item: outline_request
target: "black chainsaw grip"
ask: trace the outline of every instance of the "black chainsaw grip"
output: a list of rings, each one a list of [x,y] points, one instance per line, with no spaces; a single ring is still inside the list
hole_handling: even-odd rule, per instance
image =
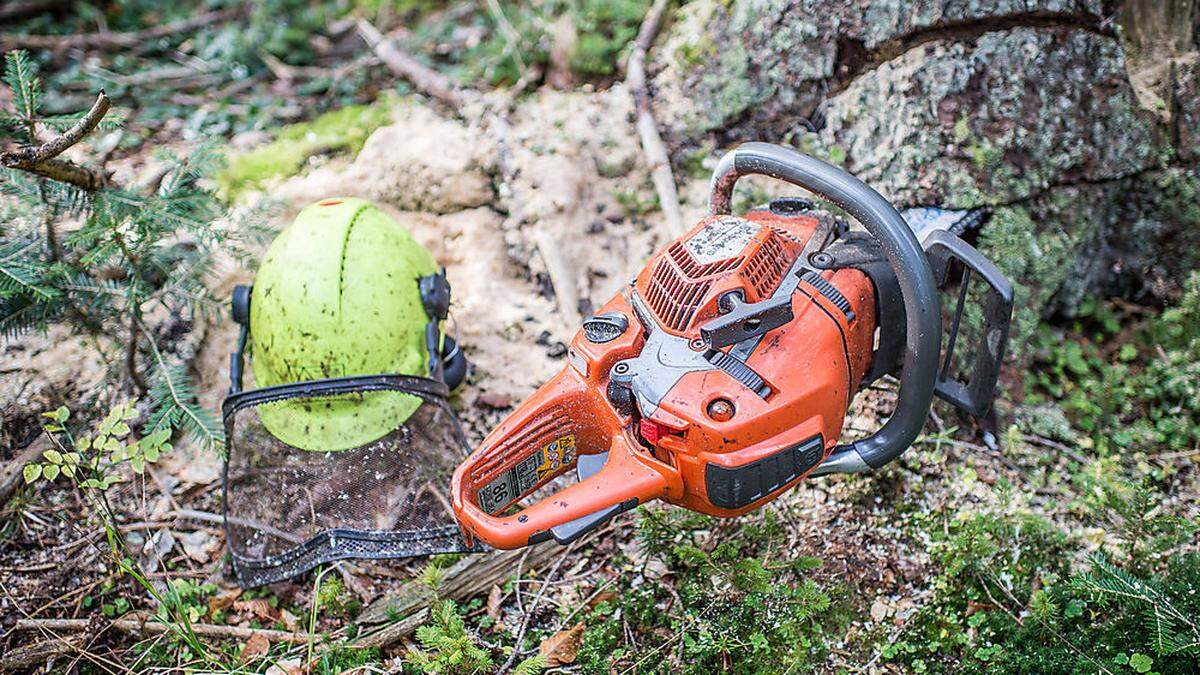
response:
[[[841,207],[858,220],[879,243],[899,282],[906,313],[906,338],[897,403],[893,414],[874,435],[837,448],[817,473],[850,472],[882,467],[907,450],[921,431],[933,400],[940,351],[941,315],[939,295],[929,264],[917,239],[903,218],[887,200],[860,180],[839,168],[793,150],[772,144],[752,142],[743,144],[723,157],[713,175],[710,196],[710,212],[715,215],[731,213],[733,187],[741,177],[754,174],[773,177],[803,188]]]

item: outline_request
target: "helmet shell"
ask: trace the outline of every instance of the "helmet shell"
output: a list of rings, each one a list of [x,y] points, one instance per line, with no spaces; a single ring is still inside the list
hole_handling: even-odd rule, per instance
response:
[[[365,199],[326,199],[301,210],[291,225],[276,237],[262,262],[253,287],[250,306],[251,365],[257,387],[353,375],[396,374],[428,376],[424,330],[428,320],[421,300],[418,278],[439,272],[435,259],[401,225]],[[400,425],[422,403],[418,397],[398,392],[372,392],[326,400],[284,401],[259,407],[259,415],[266,429],[290,446],[315,451],[343,450],[370,443]]]

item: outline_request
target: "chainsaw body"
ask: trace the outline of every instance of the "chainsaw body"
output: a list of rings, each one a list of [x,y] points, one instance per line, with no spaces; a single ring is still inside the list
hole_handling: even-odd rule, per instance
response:
[[[637,278],[586,321],[572,340],[563,369],[496,427],[453,476],[452,503],[468,543],[477,538],[498,548],[512,548],[550,539],[567,544],[619,512],[656,498],[714,516],[737,516],[770,501],[819,467],[851,472],[890,460],[879,452],[900,454],[920,429],[935,389],[973,399],[976,414],[987,410],[1006,336],[1012,296],[1002,277],[984,259],[980,272],[1001,300],[992,310],[990,368],[977,366],[968,385],[937,376],[941,319],[932,270],[923,249],[916,274],[896,273],[888,241],[878,242],[798,199],[783,199],[740,216],[729,215],[727,196],[738,175],[757,172],[789,179],[755,165],[740,169],[727,157],[714,180],[713,213],[652,257]],[[907,416],[901,439],[879,438],[889,426],[860,446],[839,446],[846,410],[862,384],[900,369],[902,385],[897,414]],[[513,506],[573,468],[579,481],[522,509]],[[978,266],[982,258],[963,242],[941,237],[940,261],[975,256],[966,264]],[[813,160],[775,146],[747,144],[755,159]],[[928,359],[921,379],[910,377],[913,358]],[[903,291],[913,277],[925,276],[910,294]]]

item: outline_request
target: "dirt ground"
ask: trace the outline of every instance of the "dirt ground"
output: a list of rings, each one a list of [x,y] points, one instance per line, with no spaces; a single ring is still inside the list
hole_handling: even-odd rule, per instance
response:
[[[630,96],[618,85],[603,91],[538,92],[504,114],[508,126],[460,120],[415,102],[397,111],[395,123],[376,132],[355,159],[322,158],[300,174],[245,200],[269,210],[271,224],[281,228],[306,204],[325,197],[360,196],[376,201],[406,227],[446,266],[454,292],[451,327],[472,365],[471,375],[452,400],[473,445],[510,409],[563,366],[564,349],[580,319],[627,283],[654,249],[667,239],[660,212],[636,206],[654,195],[637,139]],[[847,587],[860,617],[831,653],[829,671],[870,660],[860,649],[882,631],[896,630],[928,594],[931,561],[925,546],[904,528],[904,513],[952,500],[971,500],[970,486],[957,485],[954,476],[967,465],[985,482],[1005,475],[1021,486],[1025,469],[980,443],[976,430],[965,425],[936,459],[913,459],[869,482],[836,477],[809,481],[768,508],[789,525],[788,552],[815,556],[826,562],[814,575]],[[0,611],[6,629],[18,618],[98,616],[88,600],[118,581],[103,538],[76,492],[62,485],[25,495],[9,505],[9,531],[0,551]],[[169,575],[217,583],[222,598],[237,598],[224,556],[224,536],[219,522],[221,457],[183,440],[141,479],[128,481],[112,494],[113,509],[126,515],[125,529],[154,581]],[[48,335],[28,335],[6,343],[0,353],[0,401],[4,401],[3,460],[38,433],[38,414],[61,405],[77,407],[93,401],[103,376],[120,349],[54,328]],[[181,324],[174,353],[191,355],[203,405],[217,411],[228,387],[228,355],[236,340],[236,325],[227,320],[204,325]],[[633,514],[625,514],[575,553],[565,569],[584,570],[547,593],[548,604],[570,604],[624,571],[603,564],[615,549],[633,551]],[[425,561],[339,564],[339,573],[363,604],[400,588]],[[888,392],[868,392],[857,403],[847,426],[859,435],[877,425],[890,400]],[[708,183],[703,176],[680,176],[685,221],[704,214]],[[311,578],[273,585],[269,592],[301,609],[311,594]],[[230,263],[212,284],[222,296],[254,274]],[[231,625],[262,621],[260,606],[230,601]],[[123,637],[104,631],[88,634],[87,652],[102,656]],[[11,633],[3,639],[11,650],[27,638]],[[1053,504],[1056,492],[1033,497]],[[339,630],[332,618],[324,629]]]

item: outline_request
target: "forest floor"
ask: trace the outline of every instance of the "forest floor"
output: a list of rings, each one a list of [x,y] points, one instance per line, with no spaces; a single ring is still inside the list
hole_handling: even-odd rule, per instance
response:
[[[1071,325],[1046,326],[1042,348],[1022,372],[1005,372],[993,434],[939,402],[921,439],[900,461],[875,474],[811,479],[754,514],[728,521],[699,517],[656,503],[625,514],[568,548],[546,543],[524,552],[333,564],[297,579],[243,592],[232,581],[220,519],[222,456],[182,439],[156,463],[107,492],[110,507],[147,580],[196,626],[197,641],[154,615],[163,604],[118,565],[92,505],[66,480],[21,490],[5,505],[0,556],[0,664],[15,669],[104,672],[187,667],[269,672],[496,671],[538,655],[547,672],[783,672],[878,672],[952,668],[966,648],[985,664],[989,648],[1071,615],[1068,579],[1101,552],[1150,576],[1200,548],[1194,525],[1200,511],[1196,446],[1119,454],[1098,449],[1094,436],[1112,429],[1114,417],[1089,416],[1062,402],[1104,377],[1123,345],[1136,345],[1135,365],[1150,359],[1137,330],[1097,330],[1109,320],[1134,328],[1158,321],[1156,312],[1114,301]],[[555,90],[548,87],[456,112],[409,95],[382,97],[337,119],[338,132],[297,152],[293,146],[322,134],[320,116],[284,131],[244,130],[223,135],[231,167],[218,178],[235,209],[259,213],[271,229],[283,229],[300,208],[323,197],[358,196],[372,199],[411,231],[447,269],[454,292],[451,324],[473,367],[465,386],[451,398],[472,447],[510,410],[564,365],[565,347],[580,319],[620,289],[670,236],[638,138],[632,95],[620,81]],[[120,342],[56,327],[6,340],[0,350],[1,459],[12,460],[40,434],[43,411],[101,409],[122,397],[106,385],[121,356]],[[189,359],[202,406],[217,411],[228,387],[228,356],[236,340],[236,324],[216,317],[166,320],[171,352]],[[676,175],[685,224],[703,215],[714,154],[696,147],[675,152],[698,160]],[[186,154],[197,141],[166,129],[109,164],[121,177],[153,174],[162,147]],[[846,421],[850,438],[871,432],[889,411],[894,389],[889,384],[860,393]],[[230,257],[206,283],[222,298],[254,273]],[[1047,630],[1039,639],[1071,658],[1091,659],[1086,637]],[[300,163],[246,178],[247,166],[295,151]],[[757,181],[739,194],[742,204],[760,203],[777,186]],[[1165,673],[1190,663],[1184,653],[1156,657]],[[1057,355],[1073,346],[1083,345],[1082,366]],[[1178,630],[1196,630],[1200,619],[1185,612]],[[1167,413],[1196,416],[1196,403]],[[1150,657],[1135,644],[1124,657]]]

